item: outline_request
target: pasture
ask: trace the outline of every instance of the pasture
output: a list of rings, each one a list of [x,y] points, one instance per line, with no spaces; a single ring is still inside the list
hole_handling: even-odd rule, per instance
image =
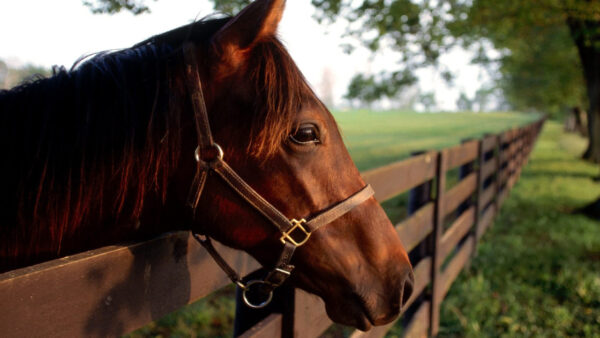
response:
[[[451,114],[419,114],[404,112],[371,113],[367,112],[338,112],[336,116],[352,154],[361,170],[383,165],[406,157],[416,149],[433,149],[459,143],[461,139],[479,136],[487,132],[497,132],[535,120],[537,116],[506,113],[502,114],[473,114],[469,113]],[[231,334],[231,325],[233,313],[232,289],[226,289],[158,321],[131,335],[133,336],[148,335],[172,335],[227,336]],[[385,203],[392,218],[400,218],[401,214],[395,214],[393,209],[404,209],[406,197],[401,197]],[[385,154],[385,159],[378,158],[377,154]],[[392,142],[395,135],[399,140]]]
[[[500,211],[490,231],[485,234],[476,257],[454,283],[441,309],[441,336],[507,336],[600,337],[600,222],[572,212],[598,198],[600,194],[599,167],[579,159],[586,146],[586,141],[578,136],[563,133],[561,124],[549,120],[520,178]]]

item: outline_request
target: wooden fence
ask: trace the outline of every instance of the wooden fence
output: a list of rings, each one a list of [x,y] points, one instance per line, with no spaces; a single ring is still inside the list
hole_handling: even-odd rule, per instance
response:
[[[111,246],[5,273],[0,275],[0,337],[114,336],[129,332],[203,297],[229,284],[229,280],[202,248],[186,231],[166,234],[150,241],[123,246]],[[414,291],[404,310],[404,335],[410,337],[436,335],[438,331],[440,305],[453,281],[475,252],[479,240],[492,223],[494,217],[517,180],[543,124],[543,120],[530,125],[442,150],[422,153],[402,161],[363,173],[365,180],[374,186],[377,200],[384,201],[409,191],[408,217],[395,227],[409,254],[414,267],[415,280]],[[257,312],[239,305],[236,311],[235,334],[245,337],[319,337],[332,323],[326,315],[323,302],[317,297],[298,290],[285,288],[279,291],[271,308]],[[237,271],[248,274],[259,268],[259,264],[246,254],[217,244],[218,249]],[[351,337],[382,337],[394,323],[365,332],[357,331]],[[458,181],[451,188],[447,188],[447,181]],[[446,179],[457,171],[459,179]]]

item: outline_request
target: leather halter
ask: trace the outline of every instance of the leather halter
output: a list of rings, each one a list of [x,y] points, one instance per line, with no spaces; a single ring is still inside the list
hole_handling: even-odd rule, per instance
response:
[[[281,233],[280,241],[283,245],[283,249],[277,262],[263,280],[253,280],[245,284],[240,277],[218,253],[213,246],[209,237],[203,234],[193,233],[195,239],[205,247],[208,252],[233,282],[243,290],[243,297],[246,304],[253,308],[261,308],[267,305],[271,300],[273,290],[284,282],[290,275],[294,267],[290,262],[295,249],[306,243],[312,233],[322,226],[326,225],[345,214],[371,197],[374,193],[369,184],[351,196],[325,209],[310,219],[290,220],[245,182],[223,159],[224,154],[220,146],[213,141],[207,112],[193,44],[189,43],[184,46],[184,56],[186,64],[186,84],[191,94],[192,107],[194,111],[198,143],[195,153],[197,164],[197,169],[188,199],[189,205],[194,211],[198,204],[209,172],[212,171],[218,174],[234,191],[272,223]],[[251,299],[258,297],[258,301]]]

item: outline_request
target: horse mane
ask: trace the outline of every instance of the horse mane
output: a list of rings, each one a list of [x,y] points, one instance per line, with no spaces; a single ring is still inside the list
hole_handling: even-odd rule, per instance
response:
[[[181,129],[192,123],[183,70],[182,44],[188,41],[210,48],[211,36],[230,19],[221,18],[199,21],[151,38],[130,48],[118,51],[101,53],[74,65],[71,70],[57,69],[51,78],[40,78],[12,89],[0,91],[0,142],[4,149],[3,160],[0,166],[0,201],[4,208],[0,215],[0,267],[16,257],[37,257],[23,261],[22,265],[107,244],[94,242],[93,238],[84,241],[90,231],[119,231],[123,233],[136,228],[147,196],[152,191],[164,204],[170,177],[179,162],[182,143]],[[292,128],[295,115],[308,92],[312,93],[300,72],[279,40],[274,38],[256,43],[249,59],[250,78],[254,86],[256,102],[251,118],[248,149],[251,156],[265,158],[273,155]],[[82,248],[62,248],[64,238],[77,239]],[[113,230],[116,224],[130,223],[132,229]]]

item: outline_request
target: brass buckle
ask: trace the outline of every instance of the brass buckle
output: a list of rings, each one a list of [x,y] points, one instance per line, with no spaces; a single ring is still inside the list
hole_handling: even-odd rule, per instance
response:
[[[302,226],[302,224],[306,224],[306,220],[304,219],[297,220],[292,218],[291,222],[292,226],[287,232],[283,232],[282,237],[281,235],[280,241],[285,245],[286,240],[298,247],[306,243],[309,238],[311,233]],[[296,230],[295,234],[299,234],[305,236],[301,241],[297,241],[291,236]]]

